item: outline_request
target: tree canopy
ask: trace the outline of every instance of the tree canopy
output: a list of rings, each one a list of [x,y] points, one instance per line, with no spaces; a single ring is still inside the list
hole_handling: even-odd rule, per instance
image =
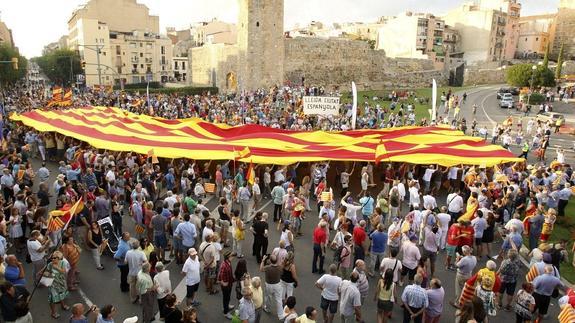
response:
[[[519,65],[514,65],[508,68],[506,76],[506,80],[508,84],[519,87],[529,87],[532,85],[533,87],[550,86],[555,86],[555,79],[553,71],[546,67],[539,64],[535,70],[532,69],[533,64],[517,64]],[[533,75],[533,85],[531,83]]]
[[[18,51],[11,47],[4,45],[0,45],[0,61],[5,61],[7,62],[12,60],[12,58],[18,58],[18,70],[14,69],[13,64],[11,63],[4,63],[0,64],[0,84],[10,84],[15,82],[25,77],[26,75],[28,63],[25,57],[21,56]]]
[[[34,58],[44,74],[54,83],[59,85],[68,86],[75,82],[76,74],[83,74],[80,57],[76,51],[65,49],[59,49],[42,56]]]

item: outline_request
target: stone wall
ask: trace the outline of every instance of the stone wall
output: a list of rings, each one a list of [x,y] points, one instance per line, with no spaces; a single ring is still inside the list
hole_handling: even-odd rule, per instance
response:
[[[329,88],[338,87],[349,88],[351,82],[355,81],[359,89],[363,90],[389,88],[408,88],[428,86],[434,77],[440,84],[444,84],[448,81],[442,70],[435,70],[432,60],[399,58],[393,59],[386,57],[383,50],[370,50],[368,43],[363,41],[354,41],[342,39],[295,38],[285,40],[285,79],[293,83],[300,83],[304,77],[306,84],[317,84]]]
[[[505,76],[506,74],[506,70],[501,68],[493,68],[495,69],[487,68],[483,68],[480,66],[469,66],[465,68],[464,79],[464,86],[476,85],[481,84],[499,84],[506,83]]]
[[[238,70],[237,66],[238,60],[237,56],[238,52],[237,46],[233,45],[217,44],[203,46],[190,49],[188,55],[189,77],[191,84],[196,85],[210,86],[215,85],[223,92],[227,92],[228,90],[232,90],[233,84],[228,83],[228,78],[232,72],[237,81]]]

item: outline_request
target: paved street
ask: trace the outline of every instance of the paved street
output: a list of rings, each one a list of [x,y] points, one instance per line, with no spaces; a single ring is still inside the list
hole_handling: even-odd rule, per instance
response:
[[[468,121],[468,130],[474,117],[472,114],[472,108],[475,103],[478,107],[475,117],[479,126],[486,125],[488,130],[488,140],[491,140],[491,135],[493,127],[496,123],[501,123],[511,114],[514,119],[514,125],[523,113],[514,110],[503,109],[499,107],[499,102],[496,95],[497,90],[504,85],[498,85],[494,86],[486,86],[467,90],[468,95],[467,101],[461,111],[462,116]],[[554,147],[562,147],[565,151],[565,157],[567,161],[573,161],[575,158],[574,144],[575,136],[567,134],[552,134],[550,143],[551,145],[547,152],[547,160],[550,161],[556,156]],[[556,111],[565,115],[567,125],[571,127],[575,127],[575,104],[571,103],[567,106],[555,102],[553,106],[562,105],[561,109]],[[528,118],[535,118],[538,108],[534,107],[529,115],[523,118],[523,127],[524,133],[527,125]],[[528,160],[531,164],[537,160],[531,151]],[[513,144],[512,151],[520,154],[521,148]],[[525,135],[524,140],[532,140]],[[515,125],[513,130],[516,131]],[[456,93],[459,95],[464,93]]]
[[[80,290],[72,293],[67,300],[69,304],[77,302],[93,303],[99,305],[114,304],[118,309],[116,322],[121,322],[124,318],[136,315],[141,316],[141,307],[130,303],[127,294],[121,294],[119,286],[119,270],[115,267],[115,263],[110,255],[103,256],[102,260],[105,270],[101,271],[96,270],[93,261],[88,252],[83,252],[80,263],[81,279]],[[303,313],[305,306],[312,305],[318,308],[320,299],[320,291],[313,286],[319,276],[311,273],[312,250],[311,245],[311,233],[317,222],[317,212],[312,212],[304,222],[303,231],[305,235],[295,241],[296,262],[300,284],[294,291],[298,304],[296,308],[299,313]],[[199,295],[199,300],[203,303],[199,308],[199,317],[202,322],[223,322],[228,321],[223,317],[221,295],[208,296],[202,285]],[[438,258],[437,276],[443,283],[446,293],[446,297],[443,315],[441,322],[447,322],[454,318],[455,309],[447,304],[449,299],[454,293],[454,273],[444,269],[442,264],[445,253],[441,253]],[[46,288],[40,288],[36,292],[32,301],[32,306],[31,310],[36,322],[67,322],[69,315],[64,313],[59,320],[50,319]],[[181,282],[183,277],[180,273],[181,267],[173,262],[166,267],[170,270],[172,283],[179,300],[183,299],[185,295],[185,284]],[[370,281],[370,293],[362,309],[365,322],[376,322],[376,304],[372,299],[376,282],[373,277]],[[243,246],[248,264],[248,268],[252,276],[259,275],[255,258],[250,255],[252,239],[250,234],[246,234],[246,239]],[[515,319],[513,313],[500,310],[494,322],[502,322]],[[279,239],[279,234],[272,225],[269,252],[276,246]],[[124,216],[124,229],[133,232],[133,223],[130,217]],[[403,314],[398,306],[394,306],[393,321],[399,321]],[[274,206],[265,199],[262,210],[271,214]],[[275,315],[264,314],[262,322],[277,322]],[[556,317],[559,310],[554,301],[549,311],[552,317]],[[32,269],[30,265],[25,264],[27,278],[30,283]],[[216,201],[212,197],[206,205],[211,209],[216,208]],[[333,258],[331,250],[325,258],[328,265]],[[55,166],[51,165],[52,175],[51,181],[55,180],[56,170]],[[477,269],[484,265],[487,260],[483,259]],[[445,203],[444,198],[437,199],[439,203]],[[492,252],[498,251],[498,245],[495,245]],[[525,268],[523,268],[520,277],[524,277]],[[377,187],[373,191],[377,191],[381,187]]]

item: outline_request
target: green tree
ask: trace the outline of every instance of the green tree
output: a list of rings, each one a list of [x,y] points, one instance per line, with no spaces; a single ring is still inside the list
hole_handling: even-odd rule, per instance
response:
[[[555,81],[553,73],[550,69],[545,67],[541,65],[536,67],[536,71],[532,69],[533,64],[517,64],[519,65],[514,65],[507,69],[506,80],[508,84],[519,87],[528,87],[553,86],[555,85]],[[533,79],[533,85],[531,83]]]
[[[560,48],[559,54],[557,62],[557,66],[555,72],[555,77],[556,79],[560,79],[561,77],[563,60],[564,48],[564,44],[562,44]]]
[[[14,69],[13,63],[0,63],[0,84],[11,84],[26,76],[27,66],[27,62],[26,58],[20,55],[14,48],[4,45],[0,45],[0,61],[10,61],[14,58],[18,58],[18,70]]]
[[[60,49],[39,57],[33,58],[46,76],[53,82],[65,86],[69,86],[75,82],[75,75],[83,73],[83,71],[79,54],[75,51],[67,49]]]
[[[543,62],[543,67],[548,68],[549,60],[549,43],[546,48],[546,50]]]

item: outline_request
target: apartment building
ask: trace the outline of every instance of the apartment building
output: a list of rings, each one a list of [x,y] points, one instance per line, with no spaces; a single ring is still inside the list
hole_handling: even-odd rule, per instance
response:
[[[86,85],[90,86],[98,84],[111,85],[142,83],[149,81],[168,82],[172,75],[172,44],[170,38],[159,35],[159,17],[150,15],[149,10],[145,5],[137,3],[136,0],[91,0],[75,11],[68,22],[68,47],[78,51],[85,64]]]
[[[548,14],[546,15],[522,16],[519,22],[519,38],[516,50],[516,58],[538,58],[543,57],[554,36],[555,30],[555,22],[556,14]]]
[[[5,45],[9,47],[15,47],[12,35],[12,31],[7,26],[4,22],[0,21],[0,43],[1,45]]]

